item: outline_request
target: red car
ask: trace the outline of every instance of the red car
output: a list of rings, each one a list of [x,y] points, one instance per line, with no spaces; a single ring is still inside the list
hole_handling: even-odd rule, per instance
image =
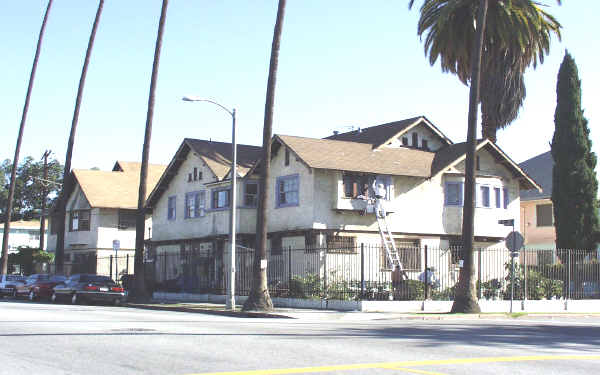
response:
[[[27,296],[32,301],[39,298],[50,299],[53,292],[53,288],[58,284],[65,281],[67,277],[60,275],[36,274],[29,276],[26,280],[25,284],[21,285],[16,288],[16,296]]]

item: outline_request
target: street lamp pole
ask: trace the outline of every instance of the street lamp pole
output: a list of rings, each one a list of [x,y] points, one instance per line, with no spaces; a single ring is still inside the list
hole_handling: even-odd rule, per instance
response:
[[[213,100],[203,98],[188,96],[182,98],[183,101],[198,102],[207,102],[216,105],[230,114],[232,118],[232,152],[231,169],[230,173],[231,177],[230,208],[230,218],[229,239],[231,247],[230,252],[230,270],[229,275],[230,277],[226,303],[226,309],[235,310],[235,277],[236,230],[237,184],[237,154],[236,131],[236,112],[235,107],[231,110]]]

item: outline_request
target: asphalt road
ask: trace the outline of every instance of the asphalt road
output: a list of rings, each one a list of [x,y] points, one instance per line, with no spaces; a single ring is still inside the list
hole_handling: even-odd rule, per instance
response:
[[[182,375],[213,373],[230,373],[250,375],[285,374],[495,374],[597,374],[600,367],[600,318],[590,318],[471,320],[414,321],[381,317],[377,320],[365,320],[364,315],[357,314],[341,319],[287,319],[241,318],[200,314],[144,310],[105,306],[73,306],[0,300],[0,374],[82,374],[86,375],[141,374]]]

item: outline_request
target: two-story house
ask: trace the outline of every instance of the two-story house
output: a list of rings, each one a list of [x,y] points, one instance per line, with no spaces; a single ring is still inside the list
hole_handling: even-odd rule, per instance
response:
[[[87,170],[74,169],[71,173],[72,189],[65,194],[67,200],[66,207],[67,214],[65,220],[65,273],[84,272],[92,272],[107,273],[111,269],[109,257],[115,255],[121,258],[130,257],[129,264],[122,260],[118,266],[119,274],[126,270],[133,273],[133,257],[135,250],[135,225],[141,163],[117,161],[111,171]],[[151,191],[165,170],[165,166],[149,164],[148,169],[147,191]],[[57,238],[56,212],[50,219],[50,233],[48,237],[48,251],[55,251]],[[146,223],[146,239],[151,235],[151,217],[149,214]],[[117,255],[113,249],[113,240],[118,240],[120,245]]]
[[[460,245],[466,148],[464,143],[455,144],[423,116],[334,135],[325,139],[275,135],[272,141],[271,188],[267,201],[269,249],[279,252],[284,249],[352,247],[361,244],[382,244],[375,215],[367,209],[365,197],[373,197],[373,184],[383,185],[386,195],[387,220],[398,247],[418,249],[425,245],[438,248]],[[230,144],[186,139],[148,200],[148,204],[153,210],[153,228],[152,248],[156,255],[171,253],[188,254],[207,254],[202,277],[219,282],[222,278],[224,261],[223,254],[227,250],[228,213],[220,210],[229,208],[229,189]],[[538,185],[494,143],[487,140],[478,142],[476,158],[477,201],[475,233],[476,247],[504,246],[503,240],[511,229],[497,223],[501,219],[514,219],[518,229],[519,215],[519,190],[524,189],[539,189]],[[237,225],[238,241],[246,246],[253,246],[256,221],[255,204],[259,147],[242,146],[246,152],[241,152],[238,190],[239,212]],[[183,271],[176,258],[164,257],[160,279],[172,279]],[[419,257],[423,254],[417,250],[411,257]]]

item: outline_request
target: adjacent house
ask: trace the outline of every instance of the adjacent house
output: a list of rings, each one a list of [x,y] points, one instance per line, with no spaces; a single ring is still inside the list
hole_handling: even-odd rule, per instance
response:
[[[123,261],[118,265],[120,274],[126,270],[133,271],[133,255],[135,251],[135,220],[138,201],[138,193],[141,163],[117,161],[111,171],[85,170],[74,169],[71,173],[73,182],[71,191],[66,192],[67,199],[65,229],[65,273],[86,272],[93,272],[105,273],[109,271],[109,257],[114,254],[113,241],[118,239],[120,246],[117,255],[123,258],[130,254],[130,263]],[[165,170],[165,166],[149,164],[148,169],[147,191],[151,191]],[[57,226],[52,219],[57,219],[55,214],[50,219],[50,234],[48,238],[48,251],[55,251],[57,238],[56,233]],[[146,236],[150,238],[151,218],[149,215],[146,221]]]
[[[10,225],[10,232],[8,248],[8,252],[11,253],[17,252],[19,247],[27,247],[40,248],[40,220],[20,220],[18,221],[12,221]],[[4,223],[0,223],[0,235],[4,234]],[[47,238],[45,236],[45,244]],[[44,233],[47,234],[47,229]]]
[[[405,249],[401,257],[408,263],[420,263],[423,246],[443,248],[460,245],[466,149],[465,143],[455,144],[427,119],[423,116],[333,135],[324,139],[277,135],[272,140],[271,182],[267,208],[269,248],[272,255],[280,254],[283,249],[329,249],[352,248],[361,244],[382,244],[377,221],[367,205],[368,199],[373,197],[373,185],[382,185],[386,192],[387,219],[398,248]],[[148,206],[153,209],[152,251],[156,257],[161,254],[204,254],[200,275],[211,283],[221,283],[229,228],[228,217],[231,177],[230,173],[231,145],[225,143],[185,139],[148,201]],[[475,233],[476,247],[487,248],[504,245],[503,240],[511,229],[497,223],[501,219],[515,219],[518,228],[520,205],[519,192],[523,189],[539,189],[539,185],[490,140],[478,141],[476,159],[476,218]],[[238,191],[239,213],[236,225],[240,244],[253,247],[256,215],[257,172],[260,167],[258,147],[239,145]],[[163,279],[172,279],[182,272],[180,264],[163,262],[160,266]],[[383,255],[377,268],[391,270]],[[458,263],[459,255],[448,254],[448,263]]]
[[[550,151],[549,151],[520,163],[520,167],[540,185],[542,191],[536,190],[524,190],[520,192],[521,218],[521,223],[520,230],[524,237],[526,249],[555,249],[556,234],[554,224],[553,207],[551,199],[552,189],[552,174],[554,162]]]

